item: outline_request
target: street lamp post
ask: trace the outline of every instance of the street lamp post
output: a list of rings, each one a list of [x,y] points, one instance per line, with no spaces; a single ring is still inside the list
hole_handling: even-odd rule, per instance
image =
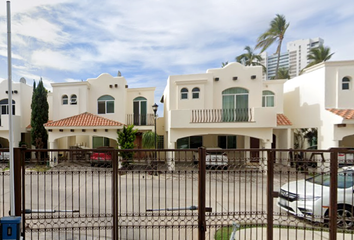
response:
[[[157,148],[157,140],[156,125],[156,120],[157,114],[156,114],[158,109],[158,105],[155,103],[152,107],[152,108],[154,112],[154,120],[155,136],[155,151]],[[156,150],[155,153],[156,154]],[[156,157],[156,155],[154,156]]]

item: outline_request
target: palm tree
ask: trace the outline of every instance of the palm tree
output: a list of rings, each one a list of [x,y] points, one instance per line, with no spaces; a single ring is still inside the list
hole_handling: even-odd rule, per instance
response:
[[[238,62],[245,65],[246,66],[262,66],[264,73],[266,70],[265,66],[260,63],[263,60],[261,56],[254,53],[252,48],[249,46],[247,46],[243,49],[247,52],[236,57],[236,62]]]
[[[222,68],[226,66],[228,63],[228,61],[224,62],[222,62]]]
[[[276,78],[278,78],[278,73],[280,57],[282,41],[283,41],[285,33],[288,28],[290,23],[287,23],[284,15],[281,15],[277,14],[275,18],[271,21],[269,29],[260,36],[257,41],[256,49],[258,48],[262,48],[261,53],[268,49],[276,40],[278,43],[277,49],[275,53],[278,54],[278,57],[276,69]]]
[[[278,79],[290,79],[289,70],[288,68],[279,68],[277,76],[278,76]]]
[[[320,47],[310,49],[308,56],[307,54],[307,59],[311,61],[310,62],[304,69],[305,69],[316,64],[326,61],[330,59],[334,53],[330,53],[330,49],[329,47],[319,46]]]

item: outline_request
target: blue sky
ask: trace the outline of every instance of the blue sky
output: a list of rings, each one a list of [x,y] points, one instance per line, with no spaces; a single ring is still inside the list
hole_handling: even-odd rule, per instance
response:
[[[157,0],[133,0],[129,1],[117,0],[87,1],[61,0],[11,0],[12,32],[13,82],[25,77],[30,85],[41,77],[49,91],[51,82],[79,81],[97,77],[102,73],[108,73],[116,77],[118,69],[127,80],[130,88],[141,87],[156,87],[155,99],[158,103],[169,75],[202,73],[211,68],[219,68],[224,61],[233,62],[236,56],[242,54],[246,45],[254,46],[259,35],[265,31],[276,14],[284,14],[290,25],[285,36],[284,51],[287,42],[300,39],[322,37],[334,54],[331,60],[354,60],[354,1],[334,0],[299,0],[295,1],[279,0],[251,0],[247,1],[235,0],[181,0],[177,1]],[[0,79],[7,79],[7,45],[6,0],[0,0]],[[274,47],[268,53],[273,53]]]

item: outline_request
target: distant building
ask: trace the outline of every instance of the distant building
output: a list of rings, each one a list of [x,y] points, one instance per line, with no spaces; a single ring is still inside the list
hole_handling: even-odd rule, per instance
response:
[[[302,39],[294,41],[287,43],[287,52],[281,53],[280,57],[279,68],[285,68],[289,69],[289,74],[291,79],[298,76],[302,69],[307,66],[309,62],[307,56],[312,48],[316,48],[324,44],[324,40],[318,37],[311,39]],[[263,59],[262,63],[267,69],[267,73],[262,77],[266,80],[272,79],[275,77],[276,73],[275,73],[278,55],[277,54],[269,55],[265,52],[261,54]]]

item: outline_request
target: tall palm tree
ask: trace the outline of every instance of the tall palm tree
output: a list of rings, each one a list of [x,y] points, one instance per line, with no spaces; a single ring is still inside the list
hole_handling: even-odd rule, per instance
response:
[[[236,57],[236,62],[238,62],[245,65],[246,66],[262,66],[264,72],[266,70],[265,66],[261,64],[262,59],[261,55],[255,54],[250,46],[247,46],[243,49],[247,52]]]
[[[264,52],[267,48],[268,49],[276,40],[278,43],[277,49],[275,53],[278,54],[278,58],[276,68],[276,78],[278,78],[278,73],[280,57],[282,42],[284,38],[286,30],[288,29],[290,23],[287,23],[284,15],[281,15],[277,14],[275,18],[271,21],[270,26],[266,32],[265,32],[258,38],[256,48],[262,48],[260,52]]]
[[[289,69],[287,68],[279,68],[277,76],[278,76],[278,79],[290,79]],[[272,79],[276,79],[275,75]]]
[[[330,47],[318,46],[320,47],[310,49],[308,56],[307,54],[307,59],[311,61],[310,62],[304,69],[319,63],[322,62],[326,61],[330,59],[334,53],[330,53]]]

